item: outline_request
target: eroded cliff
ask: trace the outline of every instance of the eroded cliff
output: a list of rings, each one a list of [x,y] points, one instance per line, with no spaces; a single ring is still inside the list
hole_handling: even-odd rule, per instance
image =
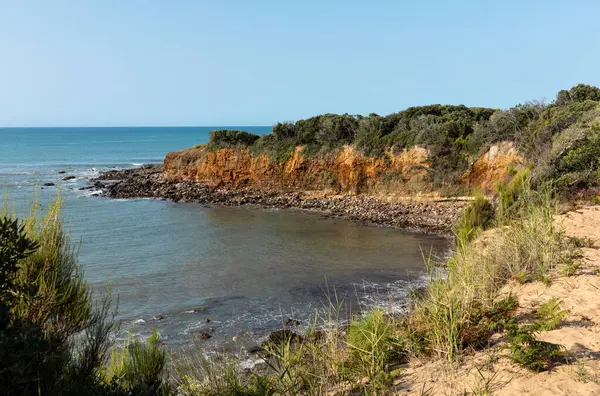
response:
[[[301,147],[297,147],[288,160],[280,163],[272,161],[265,155],[254,156],[245,148],[225,148],[211,152],[201,145],[194,148],[169,153],[164,160],[164,177],[172,181],[194,181],[208,183],[216,187],[223,186],[309,190],[329,190],[334,192],[355,194],[371,191],[376,187],[397,188],[424,180],[429,166],[427,149],[416,147],[397,153],[388,153],[383,157],[368,157],[356,152],[351,146],[346,146],[335,152],[319,156],[305,156]],[[496,184],[509,178],[512,169],[521,166],[523,161],[511,142],[503,142],[493,146],[473,163],[470,170],[460,179],[466,187],[477,188],[489,193],[494,191]],[[418,184],[422,190],[432,190],[425,182]]]

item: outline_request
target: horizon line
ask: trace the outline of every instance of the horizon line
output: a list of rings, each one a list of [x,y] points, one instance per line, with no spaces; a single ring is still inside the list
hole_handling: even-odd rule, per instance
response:
[[[3,129],[47,129],[70,128],[90,128],[88,129],[97,128],[97,129],[104,128],[249,128],[263,128],[265,127],[272,128],[274,125],[111,125],[101,126],[103,125],[84,126],[67,125],[63,126],[0,126],[0,130]]]

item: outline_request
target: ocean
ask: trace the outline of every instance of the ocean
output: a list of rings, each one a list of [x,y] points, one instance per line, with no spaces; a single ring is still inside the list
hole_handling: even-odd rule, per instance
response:
[[[320,312],[333,301],[344,301],[344,314],[360,311],[375,306],[401,311],[408,291],[425,281],[425,270],[421,250],[442,252],[450,245],[445,238],[383,227],[372,227],[293,210],[273,210],[249,207],[235,208],[147,199],[114,200],[95,196],[94,189],[80,190],[90,184],[89,179],[106,170],[129,168],[162,161],[166,153],[207,142],[210,131],[224,127],[121,127],[117,128],[0,128],[0,183],[7,198],[21,210],[24,201],[38,195],[43,206],[59,193],[64,201],[63,218],[79,251],[79,261],[95,294],[99,295],[111,284],[114,300],[118,300],[119,340],[138,335],[146,338],[155,327],[164,341],[174,349],[191,345],[201,331],[213,336],[203,344],[215,350],[231,344],[234,335],[243,346],[256,344],[291,318],[300,321],[300,327],[310,326],[316,312]],[[270,132],[270,127],[235,127],[258,134]]]

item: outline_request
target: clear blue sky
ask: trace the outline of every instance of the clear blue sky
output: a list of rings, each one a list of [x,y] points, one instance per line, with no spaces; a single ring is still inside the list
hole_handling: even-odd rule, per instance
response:
[[[552,100],[558,90],[582,82],[600,86],[600,1],[512,1],[449,1],[257,0],[194,0],[161,1],[139,0],[55,1],[0,0],[0,126],[222,125],[270,125],[278,121],[293,120],[327,112],[365,114],[373,112],[387,114],[414,105],[437,103],[476,105],[505,108],[530,99]]]

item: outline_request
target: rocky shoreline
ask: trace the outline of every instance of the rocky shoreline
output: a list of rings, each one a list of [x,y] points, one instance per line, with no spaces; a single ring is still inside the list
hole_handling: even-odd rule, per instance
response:
[[[297,209],[317,212],[328,217],[342,218],[367,224],[379,225],[418,230],[430,233],[449,234],[460,217],[460,212],[467,203],[463,201],[385,202],[369,196],[311,196],[303,192],[293,191],[283,191],[274,189],[236,188],[226,185],[214,187],[207,183],[188,181],[168,180],[163,176],[163,165],[145,165],[139,168],[108,171],[93,180],[95,187],[102,191],[101,195],[110,198],[137,198],[146,197],[167,199],[179,202],[190,202],[228,206],[255,205],[267,208]]]

